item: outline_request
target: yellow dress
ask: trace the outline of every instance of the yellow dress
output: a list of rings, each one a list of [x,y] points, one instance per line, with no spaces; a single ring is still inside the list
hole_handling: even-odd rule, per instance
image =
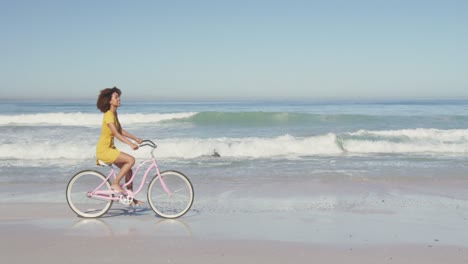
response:
[[[102,124],[102,128],[100,138],[96,147],[96,155],[97,159],[110,164],[116,160],[120,153],[120,151],[115,147],[114,142],[114,136],[111,130],[108,125],[110,123],[114,123],[118,131],[121,131],[121,127],[117,117],[109,109],[104,115]]]

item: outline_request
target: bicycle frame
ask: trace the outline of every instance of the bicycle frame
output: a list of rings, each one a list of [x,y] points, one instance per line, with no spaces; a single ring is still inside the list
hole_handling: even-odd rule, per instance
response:
[[[123,185],[124,187],[132,183],[135,177],[142,166],[146,164],[151,163],[147,169],[144,175],[141,183],[138,188],[135,192],[128,190],[126,192],[126,197],[133,199],[137,194],[141,192],[148,176],[153,169],[155,169],[162,186],[165,192],[171,197],[172,193],[164,182],[157,162],[154,156],[153,152],[157,146],[153,143],[153,145],[145,144],[140,145],[143,146],[149,146],[153,148],[151,154],[152,158],[148,160],[141,162],[134,171],[130,180]],[[109,165],[110,169],[110,172],[102,183],[92,191],[87,193],[87,196],[91,198],[95,198],[107,200],[119,200],[122,196],[115,196],[116,192],[112,190],[99,190],[103,185],[111,179],[111,177],[116,178],[114,167],[111,165]]]

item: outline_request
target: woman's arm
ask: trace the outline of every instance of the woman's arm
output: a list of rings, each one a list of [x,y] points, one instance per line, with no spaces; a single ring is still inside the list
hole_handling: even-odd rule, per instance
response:
[[[142,140],[139,138],[133,135],[122,128],[121,131],[122,131],[122,135],[128,138],[130,138],[137,142],[139,144],[141,144]]]
[[[137,150],[138,149],[138,145],[137,145],[132,142],[125,136],[123,135],[129,135],[133,137],[128,137],[133,139],[137,138],[126,132],[122,129],[122,134],[118,131],[114,123],[108,123],[108,125],[112,132],[114,136],[122,142],[129,145],[133,150]]]

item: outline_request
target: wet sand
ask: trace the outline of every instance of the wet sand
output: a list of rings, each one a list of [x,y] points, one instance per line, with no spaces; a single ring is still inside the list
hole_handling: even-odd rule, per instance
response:
[[[376,212],[339,213],[331,211],[316,212],[312,214],[290,215],[283,213],[235,213],[231,214],[201,213],[194,209],[185,216],[176,220],[166,220],[158,217],[148,208],[133,209],[115,204],[108,215],[99,219],[84,219],[76,217],[64,203],[10,203],[0,205],[0,232],[2,236],[0,248],[2,259],[6,263],[29,263],[33,261],[43,263],[124,263],[129,261],[159,263],[360,263],[468,263],[468,239],[466,235],[466,219],[461,218],[455,221],[434,218],[417,220],[419,216],[406,216]]]

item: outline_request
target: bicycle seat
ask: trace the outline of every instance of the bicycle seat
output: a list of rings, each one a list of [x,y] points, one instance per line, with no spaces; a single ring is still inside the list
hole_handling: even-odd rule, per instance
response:
[[[110,166],[113,164],[111,163],[107,163],[101,160],[98,160],[97,165],[102,166]]]

